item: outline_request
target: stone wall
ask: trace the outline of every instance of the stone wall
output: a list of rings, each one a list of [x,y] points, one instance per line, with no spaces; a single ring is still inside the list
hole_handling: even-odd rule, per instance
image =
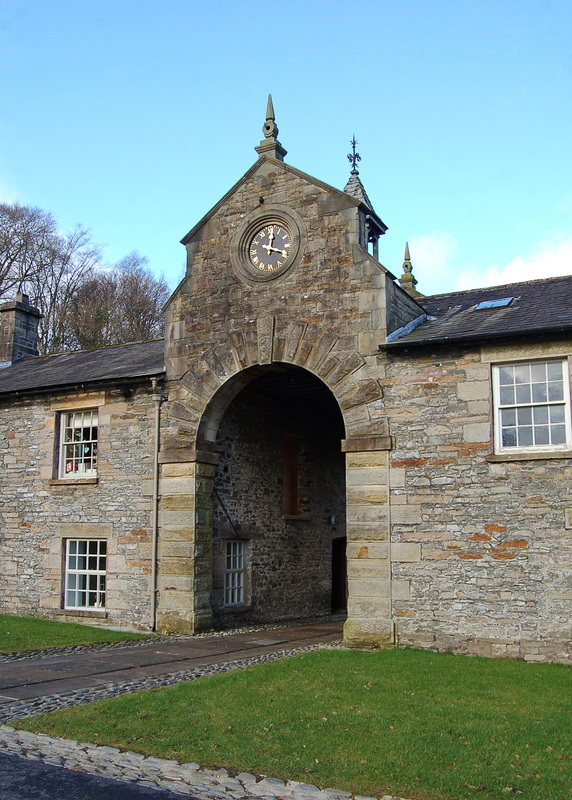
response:
[[[565,521],[571,505],[572,460],[564,457],[503,459],[492,455],[491,362],[569,353],[570,342],[549,345],[509,346],[488,350],[425,352],[379,357],[384,395],[378,413],[389,417],[394,446],[390,459],[392,594],[397,643],[475,654],[543,660],[566,660],[571,657],[570,602],[572,598],[572,561],[571,532]]]
[[[74,394],[13,401],[0,409],[0,550],[0,609],[5,612],[141,628],[150,627],[150,577],[154,412],[150,391],[138,391],[133,398],[126,400],[100,392]],[[63,612],[62,600],[63,540],[67,538],[106,539],[108,544],[106,611]],[[57,460],[56,419],[59,412],[84,408],[99,408],[98,478],[74,482],[58,479],[55,464]]]

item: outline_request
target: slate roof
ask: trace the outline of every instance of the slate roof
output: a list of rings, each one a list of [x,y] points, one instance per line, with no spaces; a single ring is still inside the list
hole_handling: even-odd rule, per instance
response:
[[[147,342],[140,342],[94,350],[78,351],[46,356],[27,357],[8,367],[0,369],[0,394],[27,393],[34,391],[60,390],[69,387],[75,387],[85,384],[96,384],[147,377],[158,376],[164,372],[164,339]]]
[[[467,291],[416,298],[429,318],[412,331],[383,346],[392,349],[413,345],[495,339],[526,335],[545,335],[572,332],[572,276],[567,276]],[[513,298],[509,306],[476,311],[475,306],[484,301],[496,300]]]
[[[360,202],[363,203],[375,214],[372,204],[358,175],[357,172],[352,172],[348,181],[344,189],[344,192]]]

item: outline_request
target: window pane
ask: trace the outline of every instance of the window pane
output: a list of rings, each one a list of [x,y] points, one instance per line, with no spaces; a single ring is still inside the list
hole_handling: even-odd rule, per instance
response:
[[[523,408],[518,408],[517,412],[518,422],[518,426],[528,425],[532,425],[532,411],[531,407],[525,407]]]
[[[518,446],[524,447],[533,445],[533,440],[532,427],[518,427]]]
[[[550,423],[564,423],[565,419],[565,407],[562,405],[557,405],[553,406],[550,406]]]
[[[539,406],[538,407],[534,407],[533,412],[534,421],[535,425],[544,424],[548,423],[549,406]]]
[[[514,404],[515,400],[515,390],[513,385],[509,386],[501,387],[500,392],[500,405],[510,405]]]
[[[545,426],[539,426],[534,429],[534,437],[536,445],[544,445],[549,444],[549,429],[547,425]]]
[[[565,425],[554,425],[550,427],[551,435],[551,443],[555,445],[566,444],[566,430]]]
[[[516,385],[516,402],[519,404],[525,404],[531,402],[531,388],[530,384]]]
[[[499,368],[499,382],[501,386],[510,385],[514,384],[514,368],[511,366],[503,366]]]
[[[516,384],[526,384],[530,382],[530,366],[527,364],[523,365],[519,365],[514,367],[514,371],[515,381]]]
[[[547,377],[549,381],[563,380],[563,374],[562,363],[558,361],[553,362],[547,362]]]
[[[513,408],[509,409],[503,409],[501,412],[501,416],[502,426],[505,427],[516,425],[516,409]]]
[[[514,447],[517,445],[516,428],[507,428],[502,430],[502,443],[503,447]]]
[[[548,397],[549,401],[563,401],[563,383],[562,382],[558,383],[548,383]]]
[[[539,363],[533,363],[531,366],[531,380],[534,382],[546,382],[546,369],[547,365],[546,362],[541,362]]]
[[[547,387],[545,383],[536,383],[532,385],[532,399],[534,403],[541,402],[546,402],[547,398]]]

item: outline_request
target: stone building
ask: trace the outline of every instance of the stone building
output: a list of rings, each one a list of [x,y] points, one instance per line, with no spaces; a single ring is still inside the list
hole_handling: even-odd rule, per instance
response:
[[[378,240],[387,230],[366,194],[355,165],[342,192],[286,164],[270,103],[254,166],[184,238],[188,272],[167,305],[165,340],[45,357],[31,356],[37,311],[22,297],[1,307],[0,368],[0,608],[5,611],[168,631],[198,631],[220,624],[275,620],[346,609],[345,642],[358,646],[411,645],[487,655],[552,660],[570,659],[572,464],[569,361],[572,350],[572,277],[428,297],[417,292],[407,248],[403,274],[399,280],[378,261]]]

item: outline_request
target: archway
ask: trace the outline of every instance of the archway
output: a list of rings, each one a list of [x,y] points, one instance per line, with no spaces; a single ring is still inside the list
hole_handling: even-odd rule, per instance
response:
[[[215,624],[269,621],[329,612],[333,604],[340,609],[346,594],[345,573],[340,571],[340,552],[345,544],[345,467],[341,444],[344,434],[343,417],[332,393],[321,380],[305,369],[285,362],[247,368],[223,385],[205,411],[199,429],[198,442],[206,442],[217,461],[213,481],[212,584],[210,600]]]

